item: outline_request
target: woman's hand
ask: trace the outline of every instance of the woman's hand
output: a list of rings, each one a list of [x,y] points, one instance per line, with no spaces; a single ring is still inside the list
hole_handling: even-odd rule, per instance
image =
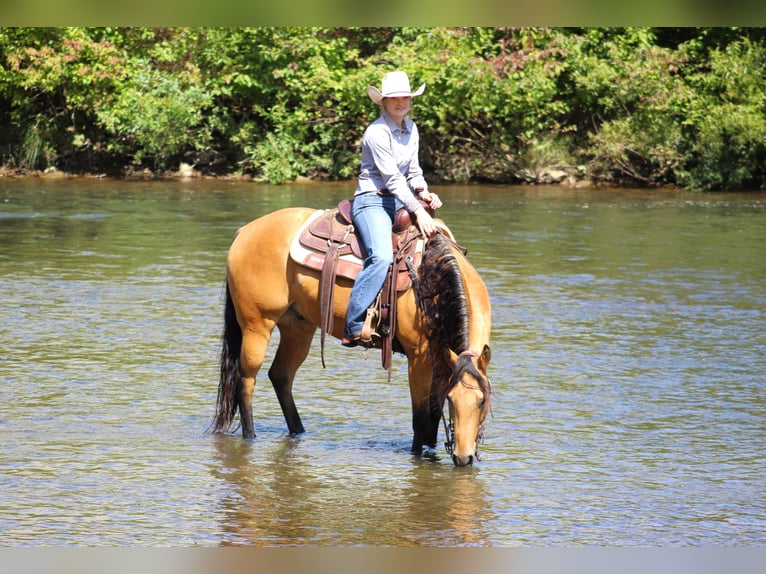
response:
[[[442,206],[442,202],[437,194],[428,191],[420,192],[419,197],[424,201],[429,204],[429,207],[433,210],[435,210]]]
[[[420,206],[414,213],[416,220],[416,225],[422,234],[427,237],[431,237],[438,230],[432,218],[423,206]]]

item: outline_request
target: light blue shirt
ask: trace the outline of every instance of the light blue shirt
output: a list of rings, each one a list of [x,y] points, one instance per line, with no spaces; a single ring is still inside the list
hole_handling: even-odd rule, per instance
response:
[[[362,140],[361,168],[356,194],[386,189],[400,200],[409,211],[414,211],[421,206],[412,191],[419,188],[427,191],[427,184],[418,160],[419,142],[419,134],[415,123],[409,118],[404,119],[405,128],[398,127],[388,114],[384,113],[365,130]]]

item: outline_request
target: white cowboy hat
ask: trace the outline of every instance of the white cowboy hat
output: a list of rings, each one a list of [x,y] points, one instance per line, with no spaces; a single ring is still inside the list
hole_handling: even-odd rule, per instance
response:
[[[409,79],[406,73],[402,71],[393,71],[385,74],[382,81],[382,85],[380,90],[373,86],[368,86],[367,91],[368,96],[377,104],[380,105],[384,97],[409,97],[421,95],[425,89],[425,82],[415,92],[411,92]]]

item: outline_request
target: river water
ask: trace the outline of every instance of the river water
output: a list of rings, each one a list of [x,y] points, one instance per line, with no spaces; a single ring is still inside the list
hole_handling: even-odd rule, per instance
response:
[[[162,182],[5,180],[0,185],[0,546],[134,545],[151,546],[287,545],[382,546],[762,545],[766,540],[766,194],[694,194],[677,191],[579,190],[551,187],[437,187],[446,205],[440,212],[487,283],[493,301],[493,416],[488,419],[482,461],[469,468],[456,469],[443,451],[433,461],[409,455],[411,434],[405,358],[395,355],[391,383],[376,354],[329,343],[323,370],[317,344],[298,375],[294,394],[308,432],[290,438],[269,381],[260,377],[254,396],[256,440],[205,434],[215,406],[226,250],[237,227],[258,216],[290,204],[329,208],[352,191],[349,184],[268,186],[222,181]]]

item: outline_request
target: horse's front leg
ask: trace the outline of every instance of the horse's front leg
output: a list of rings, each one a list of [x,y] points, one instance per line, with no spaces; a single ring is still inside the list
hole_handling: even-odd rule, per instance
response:
[[[429,405],[419,405],[417,406],[413,404],[413,440],[411,450],[413,454],[420,455],[423,453],[423,447],[436,448],[439,427],[440,413]]]
[[[424,447],[435,448],[436,446],[441,412],[431,396],[431,383],[432,373],[429,362],[423,357],[412,357],[409,362],[409,382],[411,395],[413,415],[413,440],[411,450],[415,455],[421,455]]]

